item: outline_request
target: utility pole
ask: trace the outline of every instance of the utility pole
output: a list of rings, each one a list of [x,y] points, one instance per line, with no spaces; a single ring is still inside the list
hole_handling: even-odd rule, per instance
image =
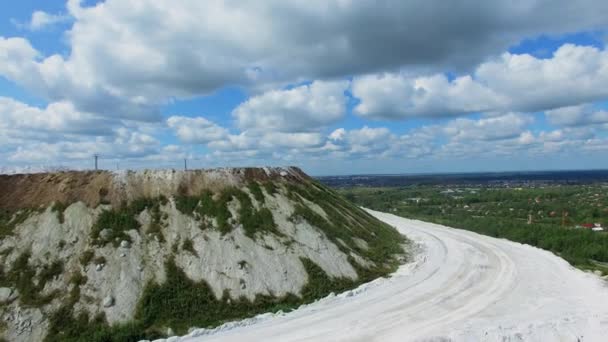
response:
[[[97,172],[98,168],[98,159],[99,155],[97,154],[94,155],[95,165],[95,169]]]
[[[184,171],[187,171],[187,159],[184,159]]]

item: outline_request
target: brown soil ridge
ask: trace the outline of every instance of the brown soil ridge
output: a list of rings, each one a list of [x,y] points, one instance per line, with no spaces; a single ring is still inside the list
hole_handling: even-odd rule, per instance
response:
[[[23,209],[46,207],[56,202],[69,204],[80,201],[91,207],[96,207],[101,204],[111,204],[115,206],[143,197],[150,197],[180,195],[196,195],[205,190],[216,190],[231,186],[244,185],[252,181],[264,182],[273,181],[298,182],[307,182],[312,179],[297,167],[279,168],[265,168],[245,167],[237,168],[202,169],[184,171],[172,170],[151,170],[114,172],[108,171],[66,171],[50,173],[0,175],[0,209],[13,211]]]

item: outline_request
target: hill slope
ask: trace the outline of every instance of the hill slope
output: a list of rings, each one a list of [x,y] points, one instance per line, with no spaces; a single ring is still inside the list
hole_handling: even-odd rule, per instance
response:
[[[288,308],[322,297],[333,291],[341,291],[392,271],[403,256],[403,238],[396,231],[317,183],[298,169],[241,168],[191,171],[85,172],[0,176],[0,261],[0,330],[5,340],[43,340],[133,340],[158,337],[174,332],[183,333],[193,327],[207,327],[262,312]]]

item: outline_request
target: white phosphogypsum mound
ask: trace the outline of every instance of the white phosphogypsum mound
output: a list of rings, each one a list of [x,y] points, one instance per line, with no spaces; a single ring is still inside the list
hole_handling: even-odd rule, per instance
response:
[[[183,342],[260,340],[265,341],[537,341],[605,341],[608,334],[608,290],[605,281],[594,275],[580,271],[552,253],[529,246],[429,223],[401,218],[388,214],[373,212],[375,216],[396,227],[411,239],[424,247],[413,263],[404,266],[391,278],[378,283],[355,295],[348,294],[324,299],[288,314],[262,315],[248,321],[231,323],[217,329],[193,331],[191,335],[172,340]]]
[[[88,322],[106,322],[114,326],[134,321],[147,289],[166,285],[167,280],[178,279],[178,283],[201,292],[204,303],[220,308],[219,314],[177,326],[175,330],[185,333],[191,326],[209,326],[228,319],[245,316],[251,312],[262,312],[273,305],[293,305],[323,296],[338,286],[359,284],[370,277],[390,272],[402,254],[400,235],[313,181],[296,168],[183,170],[182,171],[86,172],[6,176],[0,176],[0,187],[12,189],[0,195],[0,262],[3,266],[0,295],[0,337],[12,341],[42,340],[48,331],[63,331],[50,328],[56,313],[62,314],[61,324],[72,324],[67,318],[88,315]],[[153,330],[164,335],[172,326],[157,313],[134,333]],[[168,293],[180,292],[168,290],[153,298],[156,308],[163,306]],[[71,331],[114,327],[90,327],[78,320],[78,329],[65,329]],[[392,257],[377,252],[378,246],[391,248]],[[170,315],[177,314],[182,305],[175,305]],[[223,305],[232,305],[237,309],[223,310]],[[240,304],[249,311],[240,314]],[[390,239],[377,238],[389,233]]]

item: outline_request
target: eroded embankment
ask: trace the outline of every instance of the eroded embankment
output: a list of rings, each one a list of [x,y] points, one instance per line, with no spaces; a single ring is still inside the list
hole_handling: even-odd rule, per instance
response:
[[[224,169],[195,171],[87,172],[7,176],[0,176],[0,206],[2,213],[0,217],[0,298],[1,332],[7,340],[117,340],[158,337],[175,332],[185,333],[191,327],[207,327],[262,312],[297,306],[332,292],[346,289],[394,270],[403,252],[401,236],[394,230],[315,182],[297,168],[283,169]]]

